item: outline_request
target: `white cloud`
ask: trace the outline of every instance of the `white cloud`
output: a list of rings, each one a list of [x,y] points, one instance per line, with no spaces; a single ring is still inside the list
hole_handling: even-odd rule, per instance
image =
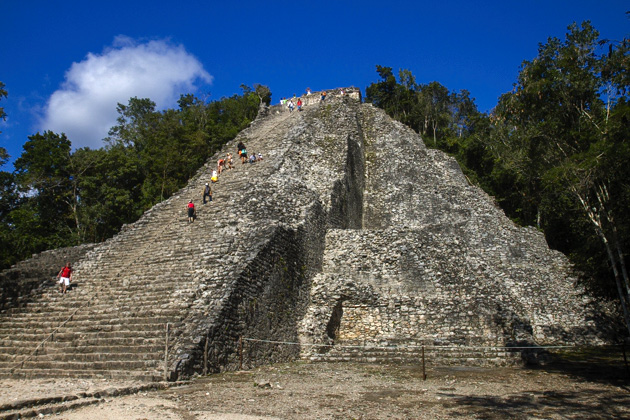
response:
[[[197,82],[212,83],[212,76],[205,71],[201,63],[180,45],[173,45],[167,41],[161,40],[139,43],[127,37],[120,36],[115,39],[112,47],[105,49],[102,54],[89,53],[83,61],[73,64],[65,75],[65,80],[60,89],[54,92],[48,100],[41,123],[41,129],[66,134],[74,146],[98,148],[103,146],[102,140],[116,121],[118,115],[116,111],[117,103],[127,104],[131,97],[148,98],[155,102],[158,109],[175,107],[181,93],[195,93]]]

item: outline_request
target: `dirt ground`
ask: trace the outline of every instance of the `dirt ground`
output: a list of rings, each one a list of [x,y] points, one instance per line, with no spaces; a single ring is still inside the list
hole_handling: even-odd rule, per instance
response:
[[[247,371],[223,373],[197,378],[185,384],[163,390],[142,392],[132,395],[102,398],[100,403],[55,414],[39,414],[40,418],[60,420],[99,419],[150,420],[281,419],[438,419],[451,418],[500,419],[537,419],[630,418],[630,383],[623,363],[563,363],[533,369],[523,368],[486,368],[456,367],[428,368],[425,381],[420,366],[310,363],[296,362],[263,367]],[[57,380],[37,381],[4,381],[0,382],[0,403],[6,403],[12,399],[39,396],[49,393],[70,393],[80,389],[84,390],[119,386],[113,382]]]

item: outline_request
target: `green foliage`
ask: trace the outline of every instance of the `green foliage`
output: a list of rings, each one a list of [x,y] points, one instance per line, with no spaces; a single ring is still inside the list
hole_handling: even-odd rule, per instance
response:
[[[10,157],[4,147],[0,147],[0,167],[7,163]]]
[[[469,93],[465,90],[458,92],[450,92],[446,87],[435,81],[425,85],[417,84],[413,75],[409,70],[399,70],[398,83],[390,67],[377,66],[377,72],[382,80],[372,84],[366,88],[366,100],[383,109],[391,116],[411,127],[424,137],[429,135],[433,141],[429,146],[447,149],[459,142],[454,138],[461,138],[472,130],[473,121],[477,121],[482,117]]]
[[[9,266],[14,263],[16,259],[12,252],[13,247],[12,242],[11,232],[9,228],[9,215],[13,209],[19,206],[21,200],[18,193],[14,174],[0,170],[0,267],[4,267]],[[7,151],[4,147],[0,147],[0,167],[6,164],[10,157]],[[8,95],[4,83],[0,82],[0,100]],[[6,114],[3,107],[0,107],[0,118],[6,120]]]
[[[69,169],[71,143],[64,134],[60,135],[48,131],[42,134],[38,133],[30,137],[23,147],[23,153],[15,162],[16,173],[20,191],[29,197],[25,205],[28,215],[25,220],[29,220],[30,229],[39,239],[40,244],[47,243],[54,244],[56,248],[62,244],[75,242],[73,231],[75,227],[70,210],[74,198],[72,194],[72,181]],[[41,246],[35,247],[33,251],[41,251],[47,247]]]
[[[16,254],[15,245],[17,238],[14,226],[12,212],[20,207],[23,201],[19,193],[15,174],[0,170],[0,267],[7,267],[18,261]]]
[[[516,176],[515,189],[521,192],[521,197],[515,197],[507,213],[514,217],[521,214],[523,223],[536,224],[545,231],[547,239],[552,246],[570,255],[575,264],[586,273],[583,283],[595,293],[609,296],[614,288],[612,267],[621,261],[608,261],[605,245],[627,249],[629,205],[626,162],[630,159],[627,148],[629,129],[627,99],[623,96],[627,89],[627,68],[628,52],[626,40],[616,46],[609,44],[608,54],[596,55],[601,45],[606,43],[598,40],[598,34],[588,21],[580,25],[570,25],[564,41],[551,37],[546,44],[540,45],[538,55],[534,60],[524,62],[514,90],[502,96],[495,112],[496,130],[490,140],[502,162],[495,172],[512,171]],[[602,226],[595,226],[598,219]]]
[[[254,91],[258,97],[259,98],[259,102],[264,104],[268,106],[271,102],[271,96],[272,98],[271,90],[266,86],[258,84],[254,84]]]
[[[6,89],[4,89],[5,85],[3,82],[0,82],[0,100],[4,97],[5,99],[8,95]],[[0,107],[0,118],[4,120],[6,120],[6,116],[7,116],[4,110],[4,107]]]

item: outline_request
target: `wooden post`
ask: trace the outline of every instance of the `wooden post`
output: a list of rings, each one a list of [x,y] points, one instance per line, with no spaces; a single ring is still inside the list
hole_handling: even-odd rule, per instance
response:
[[[168,382],[168,353],[169,337],[169,333],[170,325],[168,322],[166,325],[166,335],[165,346],[164,367],[164,380]]]
[[[208,349],[209,339],[210,338],[206,337],[204,349],[204,358],[203,375],[207,375],[208,367]]]
[[[426,381],[427,375],[426,377],[425,359],[425,349],[423,344],[422,349],[422,367],[423,377],[423,381]]]
[[[241,335],[239,338],[239,370],[243,370],[243,338]]]

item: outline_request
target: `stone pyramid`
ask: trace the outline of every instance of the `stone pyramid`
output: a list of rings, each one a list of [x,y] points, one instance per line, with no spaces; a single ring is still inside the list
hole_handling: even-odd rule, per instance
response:
[[[609,337],[611,320],[575,286],[566,257],[549,249],[541,233],[514,225],[485,193],[469,184],[454,160],[437,151],[427,149],[418,135],[369,104],[362,104],[359,89],[331,90],[323,103],[317,95],[303,96],[304,110],[290,112],[282,106],[271,106],[201,169],[180,192],[146,212],[138,222],[127,226],[115,237],[90,249],[75,265],[75,287],[65,296],[48,286],[0,314],[0,373],[6,375],[138,378],[150,380],[170,379],[240,367],[243,357],[247,366],[299,358],[311,360],[394,359],[413,357],[420,346],[459,350],[513,346],[602,343]],[[235,150],[241,140],[250,153],[262,153],[263,161],[245,165],[235,159],[235,169],[224,172],[213,186],[214,202],[201,204],[202,189],[219,157]],[[468,353],[464,362],[500,363],[501,353]],[[190,198],[197,202],[198,218],[189,224],[184,209]]]

